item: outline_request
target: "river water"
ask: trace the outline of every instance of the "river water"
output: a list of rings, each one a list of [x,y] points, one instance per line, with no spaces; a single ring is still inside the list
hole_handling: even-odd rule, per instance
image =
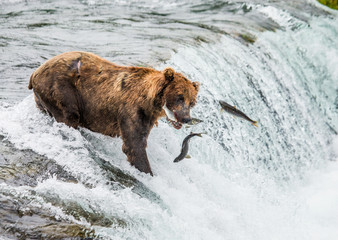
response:
[[[1,0],[0,8],[0,239],[77,239],[88,237],[99,239],[227,239],[231,240],[310,239],[337,239],[338,233],[338,43],[338,13],[310,0],[284,1],[198,1],[158,0],[154,1],[96,0],[46,1]],[[140,173],[130,166],[121,150],[122,140],[101,135],[85,129],[74,130],[37,111],[32,93],[27,88],[30,75],[43,62],[60,53],[73,50],[90,51],[120,65],[150,66],[160,70],[170,65],[201,85],[197,104],[191,114],[204,122],[178,131],[162,119],[149,136],[147,151],[154,177]],[[220,111],[219,99],[238,107],[259,123],[257,128],[242,120]],[[191,131],[207,133],[201,138],[192,138],[190,146],[190,158],[177,163],[172,162],[179,153],[182,141]]]

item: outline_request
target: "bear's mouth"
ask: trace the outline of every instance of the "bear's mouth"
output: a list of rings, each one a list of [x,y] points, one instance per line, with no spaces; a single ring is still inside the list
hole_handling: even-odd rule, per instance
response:
[[[172,125],[172,126],[178,130],[182,127],[182,123],[178,122],[177,118],[176,117],[175,113],[167,108],[166,104],[164,104],[163,108],[166,114],[167,118],[167,119]]]

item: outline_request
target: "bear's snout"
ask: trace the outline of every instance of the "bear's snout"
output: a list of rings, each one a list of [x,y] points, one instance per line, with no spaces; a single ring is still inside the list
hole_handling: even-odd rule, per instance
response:
[[[176,111],[175,114],[175,118],[176,118],[178,122],[183,123],[187,123],[191,121],[190,112],[188,109],[183,109],[180,111]]]
[[[191,117],[189,116],[190,117],[182,118],[181,122],[184,123],[189,123],[191,121]]]

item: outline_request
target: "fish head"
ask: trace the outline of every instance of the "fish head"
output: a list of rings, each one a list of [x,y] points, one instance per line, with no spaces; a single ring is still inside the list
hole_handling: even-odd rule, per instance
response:
[[[164,110],[168,120],[176,129],[180,129],[182,126],[182,124],[191,122],[190,110],[196,103],[197,94],[199,89],[199,83],[195,82],[192,82],[184,77],[181,73],[174,73],[172,82],[166,89],[164,95],[164,103],[163,110]]]

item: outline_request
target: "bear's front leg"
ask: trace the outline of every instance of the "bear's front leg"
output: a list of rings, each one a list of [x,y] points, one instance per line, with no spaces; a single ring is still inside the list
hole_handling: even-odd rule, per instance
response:
[[[120,123],[121,135],[123,142],[122,150],[126,154],[131,165],[136,167],[140,172],[149,173],[152,177],[153,175],[147,156],[146,149],[147,143],[147,139],[149,132],[149,127],[144,124],[140,121],[133,121],[130,119],[125,119]]]

